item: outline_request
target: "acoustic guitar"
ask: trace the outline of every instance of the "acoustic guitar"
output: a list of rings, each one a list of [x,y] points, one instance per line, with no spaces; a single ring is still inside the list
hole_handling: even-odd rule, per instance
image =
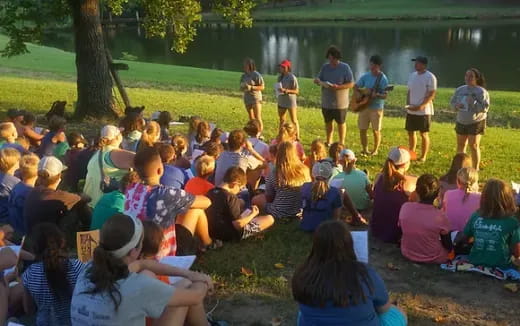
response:
[[[352,96],[350,103],[349,110],[356,113],[360,112],[367,108],[371,101],[371,95],[374,89],[368,88],[354,88]],[[395,86],[391,85],[386,87],[382,92],[386,93],[390,91],[393,91],[394,87]]]

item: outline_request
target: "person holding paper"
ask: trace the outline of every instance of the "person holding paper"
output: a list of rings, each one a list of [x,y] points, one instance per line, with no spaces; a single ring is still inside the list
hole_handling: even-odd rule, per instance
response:
[[[219,323],[207,320],[203,302],[206,295],[213,290],[213,282],[209,276],[159,263],[153,260],[138,260],[143,244],[143,226],[140,220],[122,214],[118,214],[109,219],[101,229],[99,246],[95,251],[93,260],[79,277],[71,300],[71,321],[73,326],[98,326],[111,325],[140,326],[145,325],[145,316],[159,319],[155,325],[183,325],[188,319],[191,325],[198,326],[219,325]],[[149,270],[158,275],[179,276],[188,279],[179,286],[171,286],[139,272]]]
[[[340,51],[337,47],[332,45],[328,49],[325,57],[329,62],[323,65],[317,78],[313,82],[321,87],[321,97],[322,113],[326,128],[326,144],[329,145],[333,142],[333,130],[334,132],[333,120],[337,123],[340,144],[345,144],[346,128],[346,116],[349,103],[349,89],[354,88],[353,74],[351,68],[347,63],[340,61],[342,57]]]
[[[416,192],[419,198],[419,202],[407,202],[402,205],[399,216],[399,224],[402,230],[401,249],[402,255],[412,261],[422,263],[428,263],[441,264],[447,262],[449,253],[453,248],[452,242],[450,236],[450,224],[444,212],[436,208],[433,204],[439,193],[439,182],[437,178],[429,174],[425,174],[418,178],[416,188]]]
[[[237,196],[245,185],[247,180],[245,172],[238,167],[230,167],[224,176],[223,183],[209,191],[206,196],[211,200],[212,204],[206,211],[208,218],[209,233],[212,238],[224,241],[229,241],[245,239],[255,235],[271,227],[274,223],[274,218],[270,215],[259,215],[259,211],[258,207],[253,205],[250,209],[243,210],[243,203]]]
[[[457,135],[457,153],[465,152],[469,141],[469,146],[473,162],[473,167],[478,170],[481,158],[480,147],[481,136],[485,133],[487,114],[490,104],[490,98],[486,88],[484,75],[477,69],[471,68],[465,72],[465,85],[458,87],[450,102],[451,106],[457,111],[456,124],[455,128]]]
[[[280,74],[277,80],[277,92],[278,112],[280,120],[280,127],[285,123],[287,111],[289,111],[290,118],[296,127],[297,140],[300,138],[300,129],[297,114],[297,96],[299,92],[298,80],[291,71],[292,63],[288,60],[283,60],[279,65]]]
[[[314,233],[313,244],[310,254],[296,270],[292,279],[292,290],[293,296],[299,305],[298,326],[327,325],[400,326],[407,325],[406,314],[390,303],[388,292],[382,279],[374,269],[365,263],[358,260],[358,255],[354,249],[353,239],[345,223],[337,220],[323,222]]]

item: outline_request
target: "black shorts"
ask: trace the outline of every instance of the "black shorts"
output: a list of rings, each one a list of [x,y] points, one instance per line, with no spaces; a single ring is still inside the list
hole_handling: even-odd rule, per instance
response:
[[[334,120],[336,123],[341,124],[345,123],[346,119],[347,110],[345,109],[326,109],[322,108],[322,114],[325,122],[328,123]]]
[[[431,124],[431,115],[417,115],[407,114],[406,118],[405,129],[408,131],[412,131],[429,132]]]
[[[457,122],[456,125],[455,130],[458,135],[480,135],[484,134],[486,126],[486,120],[482,120],[482,121],[467,125],[463,124]]]

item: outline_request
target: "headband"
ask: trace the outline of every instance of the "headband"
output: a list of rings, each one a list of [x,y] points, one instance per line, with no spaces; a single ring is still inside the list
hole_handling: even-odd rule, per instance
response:
[[[122,258],[127,255],[130,251],[131,249],[136,248],[140,241],[143,233],[143,225],[141,221],[137,218],[131,218],[134,224],[134,233],[132,237],[128,243],[119,249],[113,250],[108,251],[117,258]]]

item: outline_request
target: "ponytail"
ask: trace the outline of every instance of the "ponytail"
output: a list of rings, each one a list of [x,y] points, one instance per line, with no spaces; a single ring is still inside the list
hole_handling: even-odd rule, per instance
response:
[[[398,171],[398,166],[395,165],[392,160],[388,159],[384,162],[383,173],[382,171],[383,177],[384,187],[386,191],[392,191],[396,190],[400,186],[402,186],[405,180],[405,176]]]
[[[326,194],[329,190],[329,186],[327,180],[326,180],[322,178],[316,178],[312,185],[311,193],[311,197],[313,202],[316,202],[324,198]]]
[[[478,171],[475,169],[470,167],[468,168],[461,168],[457,173],[457,182],[460,188],[464,190],[464,195],[462,200],[463,204],[467,199],[470,192],[475,191],[475,187],[478,182]]]
[[[150,121],[146,126],[144,131],[143,132],[139,143],[138,150],[139,151],[147,147],[153,147],[156,141],[160,136],[160,126],[157,122],[153,121]]]

